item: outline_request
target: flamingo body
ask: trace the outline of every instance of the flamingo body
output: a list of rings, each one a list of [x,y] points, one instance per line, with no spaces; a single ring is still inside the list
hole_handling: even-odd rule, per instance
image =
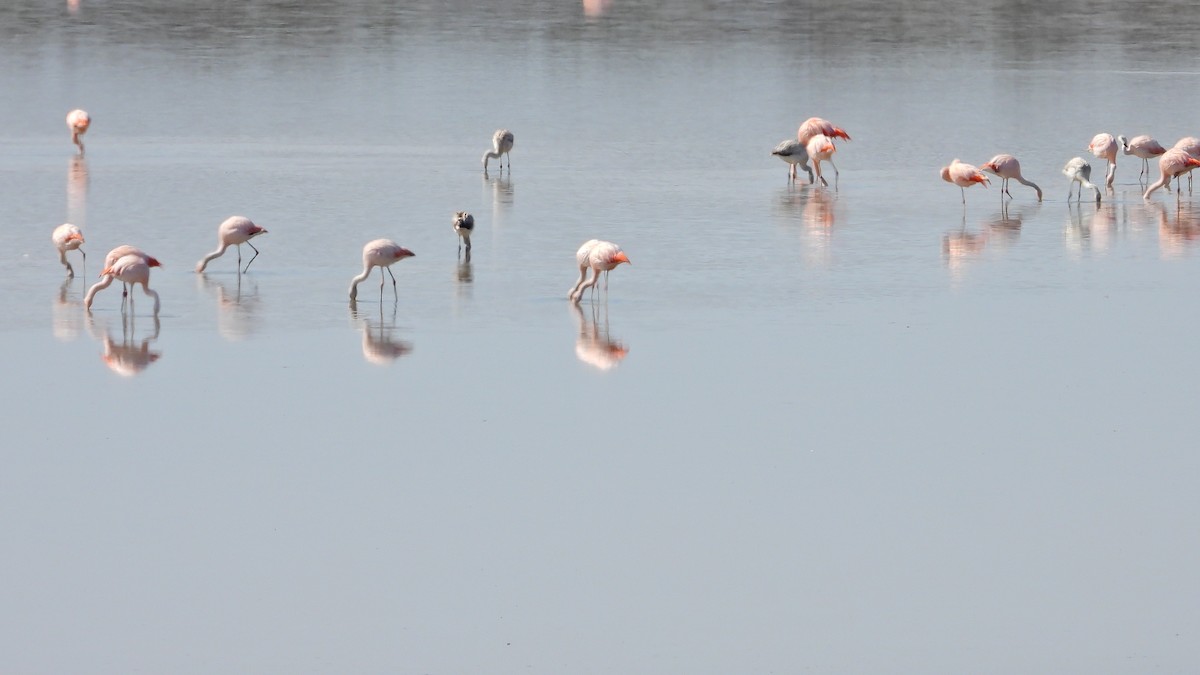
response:
[[[611,242],[593,239],[586,242],[578,249],[576,257],[580,272],[579,278],[569,293],[569,299],[574,302],[579,302],[584,291],[595,286],[598,281],[601,272],[609,272],[622,263],[632,264],[627,256],[617,244]],[[592,270],[592,277],[585,282],[588,268]]]
[[[806,145],[807,154],[812,161],[816,176],[824,186],[829,185],[822,175],[821,162],[826,160],[835,170],[835,180],[839,173],[832,159],[833,155],[836,151],[836,147],[831,139],[823,134],[817,134],[810,138]]]
[[[810,184],[814,182],[813,170],[808,166],[809,158],[805,145],[797,140],[788,140],[780,142],[771,153],[790,165],[789,179],[793,182],[796,178],[797,166],[801,167],[808,173]]]
[[[1070,191],[1077,182],[1079,185],[1079,196],[1077,200],[1081,199],[1082,190],[1086,187],[1095,191],[1097,204],[1101,203],[1101,196],[1100,189],[1090,182],[1091,169],[1091,165],[1081,157],[1075,157],[1067,162],[1062,171],[1071,181],[1071,186],[1069,189],[1068,202],[1071,196]]]
[[[357,295],[357,287],[362,281],[366,280],[373,268],[377,267],[381,269],[381,279],[380,290],[382,295],[384,281],[383,270],[387,270],[393,281],[394,293],[396,288],[396,279],[389,269],[391,265],[405,258],[415,256],[413,252],[388,239],[378,239],[367,243],[363,249],[363,270],[361,274],[353,278],[349,292],[350,300],[355,302]]]
[[[852,138],[841,128],[837,127],[827,120],[816,117],[808,119],[799,126],[797,134],[797,140],[801,143],[807,145],[812,138],[818,135],[823,135],[831,139],[836,138],[840,138],[848,141]]]
[[[86,262],[86,254],[80,247],[86,241],[79,227],[69,223],[64,223],[53,230],[52,241],[59,253],[61,263],[65,266],[68,278],[74,278],[73,268],[66,258],[66,252],[78,249]]]
[[[1033,188],[1036,192],[1038,201],[1042,201],[1042,190],[1034,183],[1022,177],[1019,161],[1014,156],[1007,154],[998,154],[979,168],[984,171],[1002,178],[1002,196],[1006,194],[1012,199],[1012,195],[1008,191],[1008,184],[1010,179],[1015,180],[1022,184]]]
[[[1166,151],[1155,139],[1147,135],[1140,135],[1128,140],[1125,136],[1118,136],[1118,141],[1122,146],[1124,154],[1135,156],[1143,160],[1143,168],[1139,178],[1149,172],[1148,160],[1161,155]]]
[[[492,142],[493,146],[493,150],[485,153],[481,159],[485,173],[487,170],[489,158],[500,158],[500,166],[502,171],[504,165],[502,155],[508,157],[508,165],[511,170],[511,159],[510,152],[514,144],[514,136],[512,132],[506,129],[499,129],[494,132]]]
[[[248,271],[249,266],[258,255],[259,251],[248,241],[257,236],[268,233],[266,229],[256,225],[249,219],[242,216],[232,216],[221,223],[218,227],[218,248],[204,257],[196,266],[195,271],[201,274],[206,268],[208,263],[212,260],[223,255],[229,246],[238,246],[238,268],[241,269],[241,259],[240,248],[241,244],[248,244],[255,252],[255,256],[248,262],[244,271]]]
[[[1105,159],[1108,163],[1108,168],[1105,183],[1108,188],[1112,188],[1115,177],[1115,166],[1119,144],[1112,134],[1106,133],[1101,133],[1094,136],[1094,137],[1087,147],[1095,157]]]
[[[161,263],[156,259],[131,246],[126,245],[109,252],[104,268],[100,274],[101,280],[88,290],[84,299],[85,308],[89,311],[96,294],[110,285],[116,280],[130,286],[141,284],[145,294],[154,298],[154,314],[158,315],[160,304],[158,293],[148,287],[150,267],[160,267]],[[111,258],[112,262],[107,261]]]
[[[942,179],[959,186],[963,196],[963,202],[965,205],[965,188],[976,184],[989,185],[991,181],[979,169],[972,165],[964,163],[958,159],[954,159],[951,164],[941,169],[940,174]]]
[[[1159,160],[1160,176],[1159,180],[1149,186],[1144,195],[1144,199],[1148,199],[1154,191],[1168,183],[1170,179],[1191,171],[1200,166],[1200,160],[1177,148],[1172,148],[1160,156]]]
[[[85,111],[81,109],[76,109],[69,112],[66,117],[66,122],[71,134],[72,142],[79,147],[80,157],[84,154],[85,149],[82,140],[82,136],[88,129],[91,123],[90,115]]]

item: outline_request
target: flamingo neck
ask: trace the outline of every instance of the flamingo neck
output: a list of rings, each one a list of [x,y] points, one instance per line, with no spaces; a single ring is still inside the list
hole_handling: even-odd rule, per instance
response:
[[[212,260],[222,255],[227,249],[229,245],[227,243],[221,242],[219,245],[218,249],[208,254],[198,263],[196,271],[199,273],[204,271],[208,263]]]

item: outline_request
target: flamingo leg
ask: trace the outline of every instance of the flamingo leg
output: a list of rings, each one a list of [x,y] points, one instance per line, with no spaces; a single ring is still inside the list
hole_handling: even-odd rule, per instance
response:
[[[391,277],[393,283],[394,295],[398,301],[397,283],[393,273],[391,272],[390,267],[386,268],[388,273]],[[382,291],[382,277],[381,279],[381,293]]]
[[[960,186],[960,192],[962,195],[962,202],[965,206],[965,189]]]
[[[244,272],[248,271],[249,267],[258,256],[260,251],[254,247],[252,243],[246,242],[249,247],[254,250],[255,254],[246,265],[245,269],[242,271]],[[239,266],[240,264],[240,244],[239,246]]]

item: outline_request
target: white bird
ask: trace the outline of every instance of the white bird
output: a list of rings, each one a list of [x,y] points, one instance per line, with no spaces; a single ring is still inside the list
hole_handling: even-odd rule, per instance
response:
[[[460,211],[455,213],[452,222],[452,228],[460,238],[459,251],[461,253],[464,242],[469,256],[471,249],[471,244],[470,237],[473,231],[475,224],[473,215],[465,211]]]
[[[1073,182],[1069,188],[1068,201],[1071,195],[1070,193],[1075,183],[1079,183],[1079,194],[1077,198],[1077,202],[1081,200],[1082,191],[1085,187],[1095,191],[1097,204],[1101,203],[1101,193],[1099,188],[1090,182],[1091,166],[1088,162],[1081,157],[1075,157],[1068,161],[1061,172]]]
[[[241,259],[240,246],[244,243],[251,247],[255,254],[247,264],[244,273],[259,254],[259,250],[248,241],[257,236],[268,233],[266,229],[256,225],[249,219],[242,216],[231,216],[218,226],[218,248],[204,257],[197,265],[195,269],[196,273],[202,273],[210,261],[222,255],[229,246],[237,245],[238,249],[238,269],[241,269]]]
[[[66,122],[71,132],[71,136],[72,142],[78,146],[79,150],[80,156],[84,156],[84,145],[82,141],[82,136],[88,129],[91,123],[91,119],[88,113],[81,109],[76,109],[69,112],[66,118]]]
[[[797,165],[804,169],[809,176],[810,184],[814,183],[814,177],[812,169],[808,164],[809,158],[805,145],[796,140],[788,139],[778,144],[771,153],[790,165],[789,179],[795,182],[797,171]]]
[[[578,249],[576,256],[580,271],[579,279],[569,293],[569,299],[574,302],[579,302],[584,291],[595,286],[598,281],[601,272],[607,273],[622,263],[632,264],[630,260],[617,244],[610,242],[592,239],[586,242]],[[585,283],[586,274],[589,267],[592,271],[592,277]]]
[[[80,228],[70,223],[65,223],[53,229],[52,240],[60,256],[60,261],[66,268],[68,278],[74,278],[73,268],[66,258],[66,252],[72,250],[79,250],[86,264],[86,254],[81,247],[85,240]]]
[[[396,280],[389,266],[405,258],[415,256],[413,252],[400,246],[393,241],[386,239],[377,239],[366,244],[363,249],[363,272],[352,279],[349,295],[352,302],[356,300],[358,284],[367,279],[373,267],[379,267],[381,276],[380,292],[382,297],[384,284],[383,269],[387,270],[393,281],[394,293],[396,292]]]
[[[145,294],[154,298],[154,307],[153,311],[156,316],[159,312],[160,302],[158,293],[148,287],[150,267],[157,267],[162,265],[152,257],[131,254],[127,254],[119,258],[111,265],[105,267],[101,273],[101,281],[89,288],[84,300],[84,306],[89,312],[94,297],[98,291],[108,287],[115,279],[131,286],[141,283]]]
[[[492,141],[493,145],[493,150],[485,153],[481,159],[485,173],[488,167],[488,160],[491,158],[500,158],[500,167],[502,171],[504,167],[502,155],[508,155],[508,161],[510,171],[511,169],[511,160],[510,151],[514,144],[514,136],[512,132],[506,129],[499,129],[494,132]]]

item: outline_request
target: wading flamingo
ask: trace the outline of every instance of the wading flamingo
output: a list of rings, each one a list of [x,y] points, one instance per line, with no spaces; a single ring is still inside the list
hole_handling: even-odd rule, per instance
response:
[[[1132,155],[1143,159],[1143,166],[1142,171],[1139,175],[1139,180],[1149,173],[1148,162],[1150,158],[1161,156],[1166,150],[1156,140],[1147,135],[1139,135],[1130,140],[1121,134],[1117,139],[1126,155]]]
[[[990,184],[989,180],[977,167],[962,162],[958,159],[954,159],[949,166],[943,167],[940,171],[941,178],[960,187],[963,202],[965,206],[965,188],[977,183],[986,186]]]
[[[812,117],[802,123],[798,129],[797,136],[797,140],[807,146],[808,142],[817,135],[824,135],[831,139],[836,138],[840,138],[848,141],[852,139],[847,132],[824,119],[816,117]]]
[[[771,153],[790,165],[789,180],[795,182],[798,165],[806,171],[811,185],[814,181],[813,170],[808,166],[809,158],[805,145],[799,141],[790,139],[780,142]]]
[[[81,109],[76,109],[69,112],[66,117],[66,122],[71,132],[71,136],[72,142],[78,146],[80,156],[83,156],[85,151],[82,137],[89,127],[91,122],[91,118],[87,112]]]
[[[1002,178],[1002,199],[1005,194],[1012,198],[1011,194],[1008,190],[1009,179],[1014,179],[1020,183],[1035,189],[1038,201],[1042,201],[1042,190],[1034,183],[1025,179],[1021,174],[1019,161],[1010,154],[999,154],[980,167],[984,171]]]
[[[592,239],[586,242],[578,249],[576,256],[580,271],[579,279],[569,293],[569,299],[574,302],[579,302],[584,291],[595,286],[598,281],[601,272],[607,273],[622,263],[632,264],[630,260],[617,244],[610,242]],[[589,267],[592,271],[592,277],[585,283],[586,274]]]
[[[349,295],[351,302],[356,301],[358,284],[367,279],[373,267],[380,267],[381,282],[380,286],[381,300],[384,286],[383,270],[386,269],[393,282],[394,293],[399,294],[396,290],[396,280],[389,266],[405,258],[415,256],[413,252],[400,246],[393,241],[386,239],[377,239],[366,244],[363,249],[363,272],[352,279]]]
[[[1089,144],[1088,148],[1094,156],[1107,160],[1108,164],[1105,183],[1108,188],[1113,188],[1115,176],[1115,168],[1118,148],[1120,147],[1116,139],[1110,133],[1100,133],[1095,136]]]
[[[1071,195],[1071,189],[1074,187],[1075,183],[1079,183],[1079,194],[1077,201],[1081,200],[1082,191],[1085,187],[1095,191],[1097,205],[1101,202],[1101,192],[1099,188],[1090,182],[1091,168],[1090,164],[1081,157],[1075,157],[1067,162],[1062,171],[1071,181],[1068,197],[1068,203]]]
[[[204,257],[197,265],[195,269],[196,273],[203,273],[208,263],[223,254],[229,246],[237,245],[238,255],[238,268],[241,269],[241,259],[240,246],[244,243],[251,247],[255,254],[246,265],[244,272],[248,270],[253,261],[259,254],[258,249],[251,244],[249,240],[257,236],[268,233],[268,231],[258,226],[247,218],[240,216],[232,216],[221,223],[218,228],[218,248]]]
[[[74,278],[73,268],[66,258],[66,252],[72,250],[79,250],[86,263],[86,253],[80,248],[85,240],[80,228],[70,223],[65,223],[53,229],[52,240],[59,253],[60,261],[66,268],[68,278]]]
[[[1151,185],[1144,194],[1144,199],[1149,199],[1152,193],[1159,188],[1167,185],[1171,178],[1175,178],[1200,166],[1200,160],[1177,148],[1172,149],[1164,152],[1159,159],[1160,179]]]
[[[806,147],[807,154],[812,161],[816,176],[825,187],[829,185],[822,175],[821,162],[828,161],[835,171],[835,184],[839,175],[837,168],[832,159],[836,149],[831,139],[823,134],[817,134],[808,141]]]
[[[459,249],[460,255],[464,244],[469,255],[471,248],[471,244],[470,237],[473,231],[475,225],[475,221],[473,215],[465,211],[460,211],[455,213],[452,221],[452,228],[460,238]]]
[[[491,158],[499,158],[501,172],[504,167],[502,154],[508,156],[508,163],[510,171],[511,169],[511,157],[510,152],[514,144],[514,136],[512,132],[506,129],[499,129],[494,132],[492,140],[493,146],[493,150],[485,153],[481,159],[485,173],[488,167],[488,160]]]
[[[108,287],[114,279],[130,286],[142,283],[145,294],[154,298],[154,307],[153,311],[156,316],[159,312],[160,304],[158,293],[148,287],[150,267],[162,266],[157,259],[151,257],[134,254],[128,254],[119,258],[112,264],[105,267],[101,273],[101,281],[92,286],[87,292],[84,299],[84,306],[89,311],[95,295],[101,290]],[[124,308],[124,300],[121,307]],[[132,298],[130,300],[132,309]]]
[[[1191,156],[1200,159],[1200,139],[1193,137],[1184,137],[1177,142],[1173,147],[1182,150]],[[1192,172],[1190,171],[1187,173],[1189,181],[1189,194],[1192,188]]]

